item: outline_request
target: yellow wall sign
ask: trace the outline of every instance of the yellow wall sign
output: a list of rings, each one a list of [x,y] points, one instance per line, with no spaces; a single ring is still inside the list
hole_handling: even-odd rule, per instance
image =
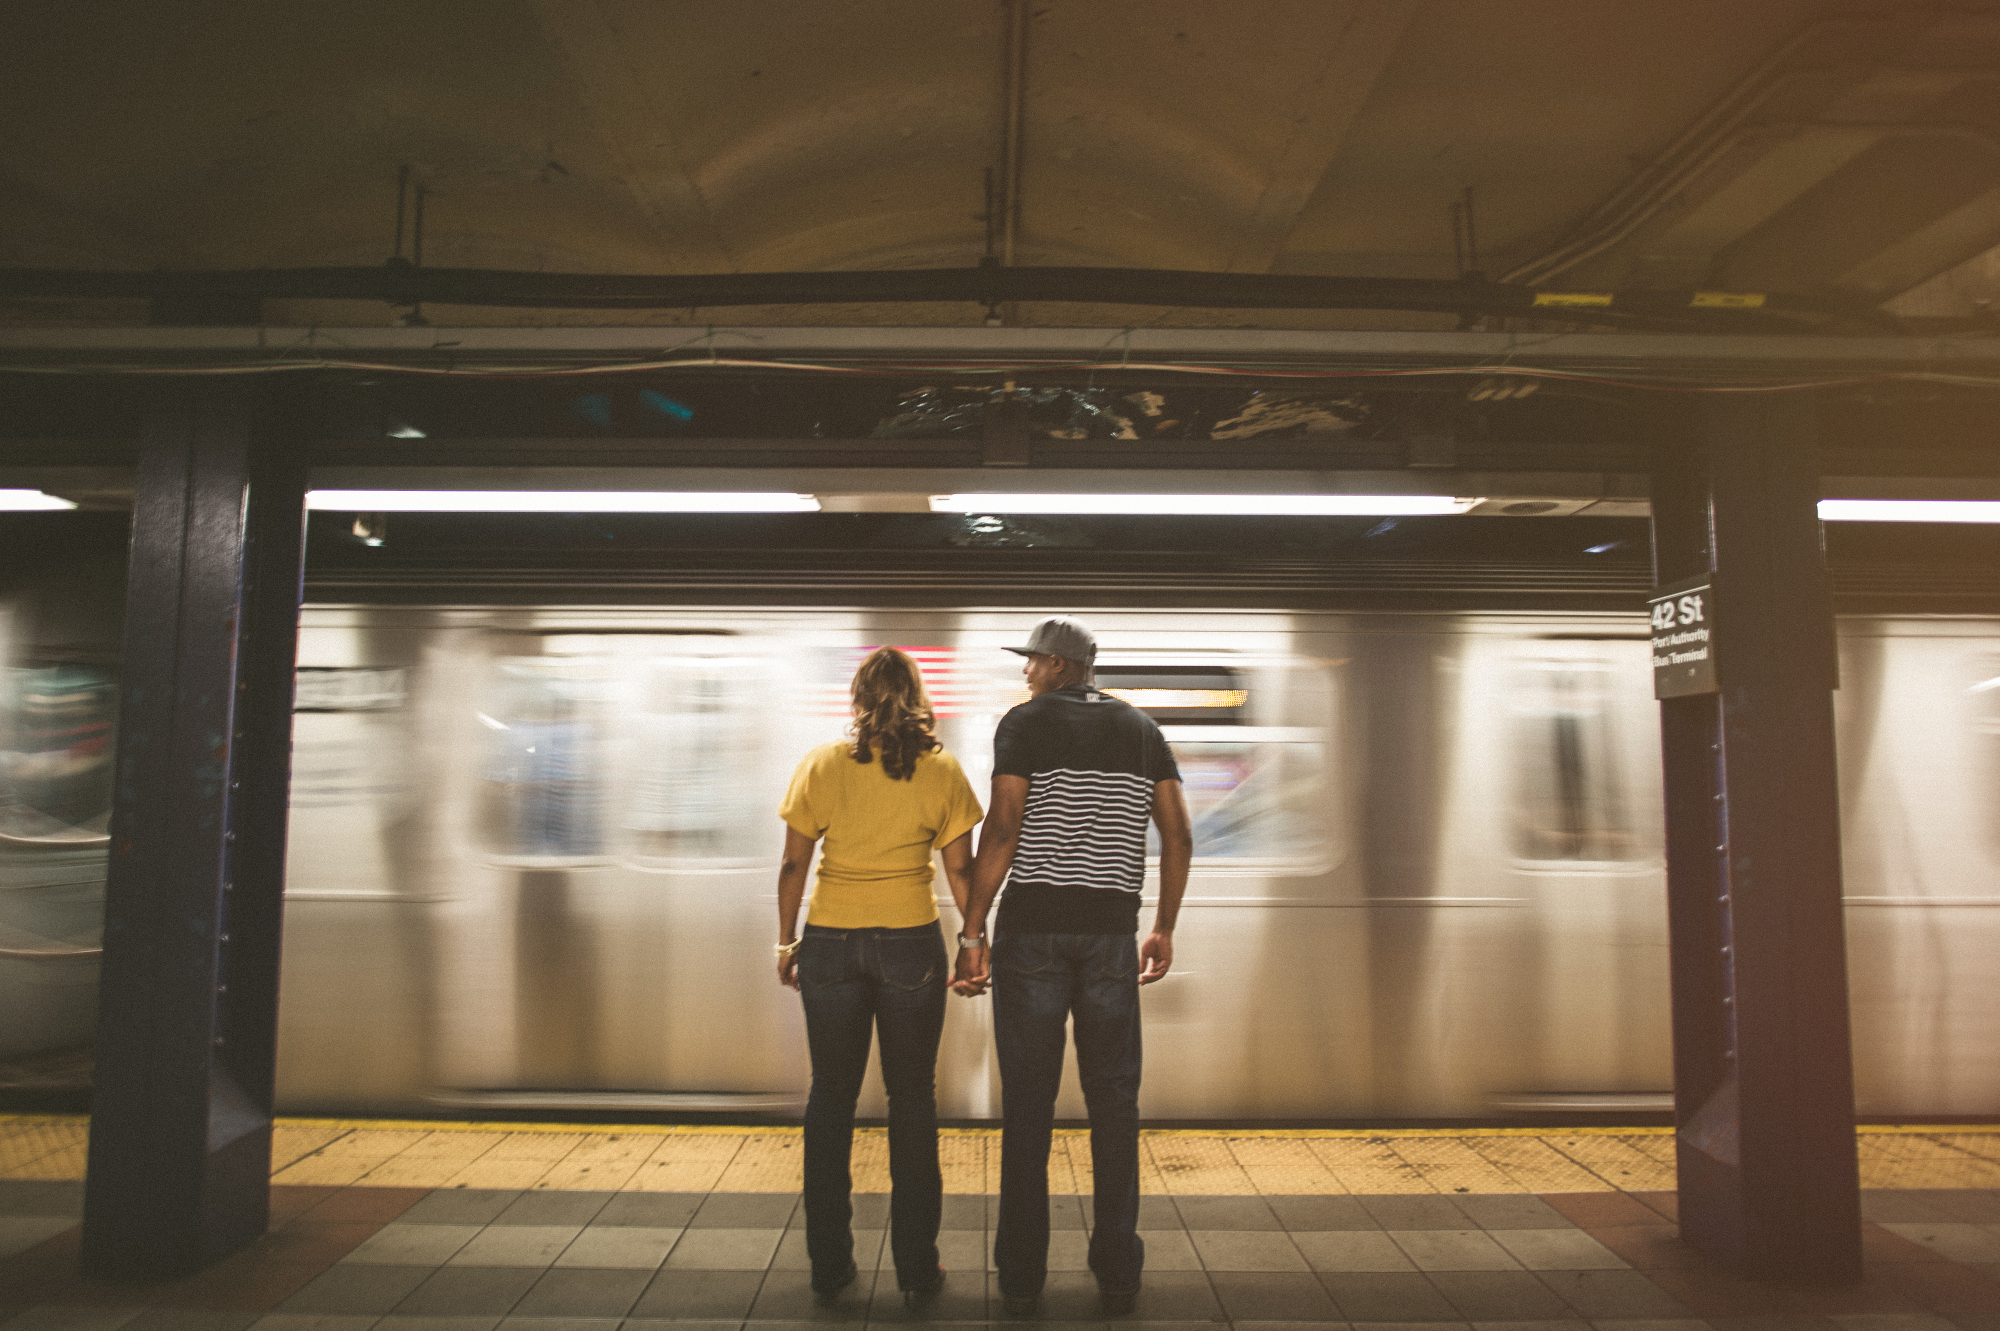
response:
[[[1612,306],[1614,297],[1612,293],[1570,292],[1537,292],[1532,303],[1537,307],[1566,307],[1571,308]]]
[[[1710,291],[1698,291],[1693,294],[1690,304],[1692,308],[1757,308],[1765,305],[1767,297],[1764,293],[1749,293]]]

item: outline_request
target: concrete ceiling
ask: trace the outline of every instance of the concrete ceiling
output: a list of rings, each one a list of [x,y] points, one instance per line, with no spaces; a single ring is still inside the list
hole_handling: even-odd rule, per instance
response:
[[[436,266],[658,274],[971,266],[987,247],[986,175],[1017,180],[1015,262],[1363,276],[1454,276],[1454,208],[1469,191],[1483,271],[1556,288],[1705,287],[1911,302],[1909,312],[1961,314],[2000,240],[2000,4],[1791,0],[1031,0],[1018,85],[1009,75],[1011,0],[369,0],[273,4],[266,0],[73,0],[0,10],[0,266],[138,269],[377,265],[393,251],[399,168],[427,189],[425,263]],[[973,305],[620,313],[432,309],[433,322],[980,322]],[[1014,312],[1023,322],[1429,328],[1438,315],[1037,307]],[[270,322],[385,324],[398,316],[386,304],[266,302]],[[0,310],[5,322],[144,321],[143,307],[15,301]],[[1007,171],[1011,88],[1019,89],[1018,172]],[[1924,293],[1959,292],[1948,311]]]

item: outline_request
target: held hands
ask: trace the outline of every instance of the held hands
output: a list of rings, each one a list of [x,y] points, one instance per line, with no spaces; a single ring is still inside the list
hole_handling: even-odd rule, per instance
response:
[[[1140,985],[1150,984],[1165,977],[1171,968],[1173,957],[1172,935],[1155,930],[1141,943],[1139,951],[1142,967],[1138,979]]]
[[[986,991],[991,978],[990,949],[987,945],[974,948],[961,948],[957,955],[953,978],[949,988],[967,998],[979,996]]]

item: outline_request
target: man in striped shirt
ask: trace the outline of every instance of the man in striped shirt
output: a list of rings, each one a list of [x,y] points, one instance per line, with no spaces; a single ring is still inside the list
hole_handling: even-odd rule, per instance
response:
[[[1138,1092],[1142,1067],[1138,987],[1165,977],[1172,962],[1172,935],[1191,857],[1192,839],[1177,764],[1152,717],[1094,687],[1095,637],[1075,619],[1055,617],[1038,624],[1021,653],[1032,698],[1008,712],[996,730],[992,793],[967,905],[954,987],[969,995],[993,984],[995,1037],[1003,1083],[1002,1200],[993,1255],[1008,1312],[1030,1312],[1046,1280],[1049,1221],[1047,1163],[1068,1022],[1073,1021],[1079,1071],[1090,1119],[1095,1218],[1088,1259],[1108,1312],[1130,1311],[1139,1287],[1145,1247],[1138,1237]],[[1150,819],[1161,831],[1160,892],[1152,930],[1141,944],[1136,936]],[[984,937],[987,909],[1005,881],[991,953]]]

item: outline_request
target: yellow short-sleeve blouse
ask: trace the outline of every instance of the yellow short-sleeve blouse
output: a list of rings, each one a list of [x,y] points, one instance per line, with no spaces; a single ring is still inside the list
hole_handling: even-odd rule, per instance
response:
[[[857,763],[849,743],[833,743],[813,749],[798,765],[779,811],[787,825],[824,843],[806,923],[834,928],[911,927],[937,920],[931,854],[972,829],[983,818],[983,810],[956,759],[941,747],[919,757],[910,780],[890,779],[879,760]]]

